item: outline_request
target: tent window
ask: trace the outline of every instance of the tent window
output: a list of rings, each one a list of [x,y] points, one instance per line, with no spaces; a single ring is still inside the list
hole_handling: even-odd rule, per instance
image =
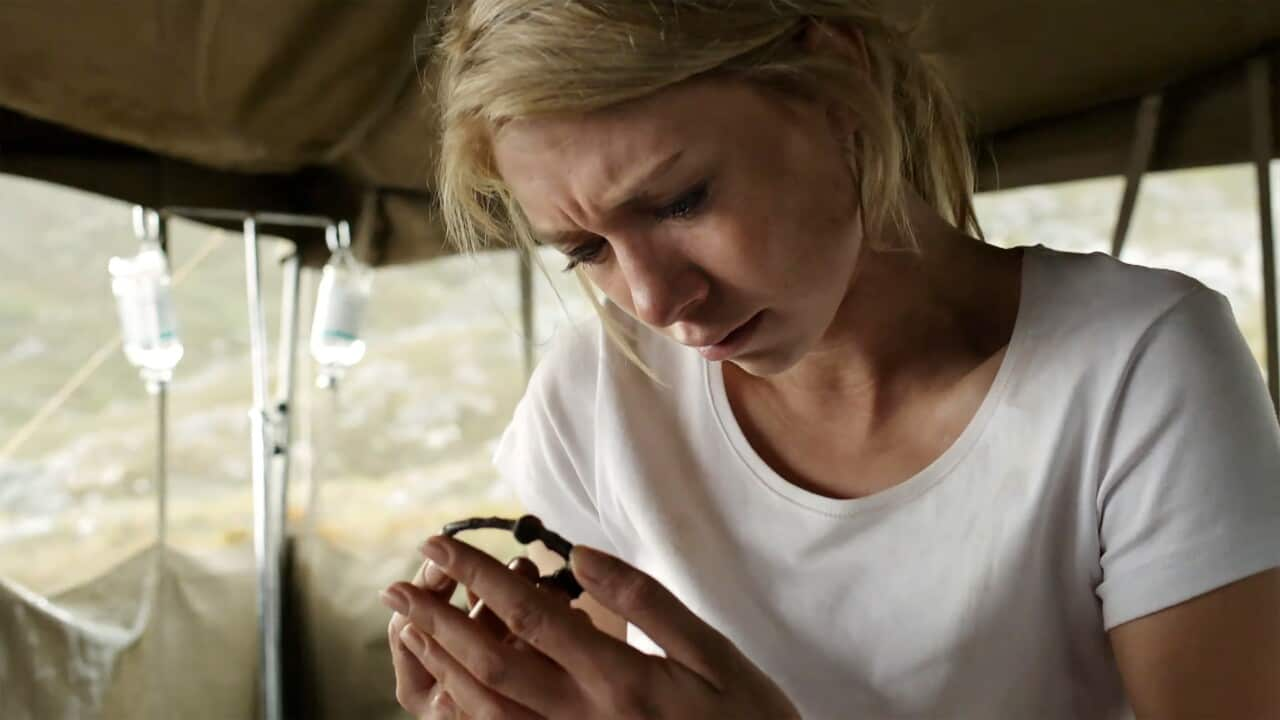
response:
[[[1265,341],[1260,247],[1255,177],[1252,165],[1236,165],[1148,174],[1144,177],[1122,259],[1128,262],[1179,271],[1196,278],[1227,297],[1251,350],[1265,373]],[[1083,252],[1109,252],[1123,188],[1123,179],[1113,177],[982,194],[977,198],[977,212],[990,241],[1003,247],[1040,244],[1059,249]],[[1273,163],[1273,174],[1280,165],[1280,161]]]

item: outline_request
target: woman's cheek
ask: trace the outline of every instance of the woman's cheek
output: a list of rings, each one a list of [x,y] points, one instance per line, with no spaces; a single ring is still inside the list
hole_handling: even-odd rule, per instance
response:
[[[609,263],[604,265],[585,268],[585,275],[592,285],[602,293],[608,300],[631,316],[635,317],[634,307],[629,286],[623,273],[619,271],[614,263]]]

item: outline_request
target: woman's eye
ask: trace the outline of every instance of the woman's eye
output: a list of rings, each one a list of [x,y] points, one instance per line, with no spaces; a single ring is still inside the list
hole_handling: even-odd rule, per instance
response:
[[[685,193],[668,205],[659,209],[657,214],[660,219],[680,219],[689,217],[696,211],[705,199],[707,192],[707,183],[703,182],[693,189]]]
[[[602,238],[579,246],[567,253],[569,260],[564,269],[565,273],[581,265],[595,264],[602,261],[606,243]]]

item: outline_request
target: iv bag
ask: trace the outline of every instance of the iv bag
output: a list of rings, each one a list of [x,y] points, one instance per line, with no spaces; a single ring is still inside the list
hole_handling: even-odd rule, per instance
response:
[[[167,259],[157,240],[154,230],[158,220],[152,212],[142,221],[138,220],[139,207],[135,212],[135,224],[141,228],[142,246],[137,254],[131,257],[111,257],[108,266],[121,326],[124,351],[129,362],[137,368],[148,383],[168,382],[184,351],[179,335],[171,291],[171,282]],[[144,222],[151,227],[141,227]]]
[[[343,247],[334,252],[324,267],[318,289],[310,340],[310,350],[313,358],[321,367],[321,383],[326,384],[341,377],[344,371],[359,362],[365,353],[366,346],[360,335],[364,312],[370,295],[373,276],[372,270],[355,258],[347,248]]]

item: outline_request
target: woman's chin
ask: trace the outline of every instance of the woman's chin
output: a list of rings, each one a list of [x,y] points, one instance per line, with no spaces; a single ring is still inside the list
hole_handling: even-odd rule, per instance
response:
[[[787,353],[780,352],[775,349],[760,349],[740,354],[725,362],[733,365],[742,371],[755,377],[767,377],[777,375],[793,367],[800,357],[792,357]]]

